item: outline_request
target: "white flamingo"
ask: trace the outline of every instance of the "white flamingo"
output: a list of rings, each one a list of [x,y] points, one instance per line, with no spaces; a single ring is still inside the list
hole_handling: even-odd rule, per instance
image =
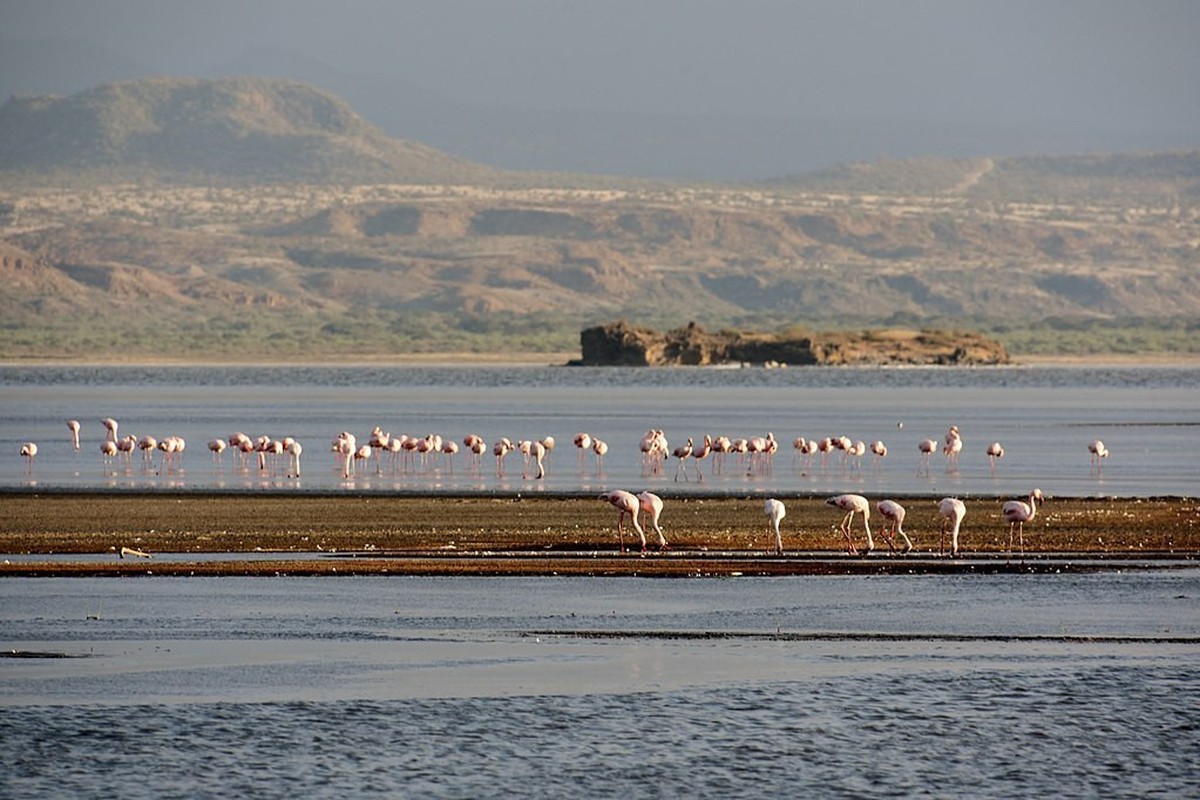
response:
[[[648,491],[644,491],[637,496],[641,510],[647,515],[647,522],[645,526],[654,530],[659,539],[659,550],[666,550],[669,546],[660,526],[659,521],[664,505],[663,500],[657,495]]]
[[[966,513],[966,505],[958,498],[945,497],[938,504],[939,512],[943,518],[941,529],[941,541],[938,554],[943,554],[945,550],[945,537],[948,525],[951,525],[951,556],[958,556],[958,542],[961,523]]]
[[[990,472],[994,477],[997,461],[1004,457],[1005,453],[1004,449],[999,442],[993,442],[987,446],[986,453],[990,462]]]
[[[20,454],[25,460],[25,471],[27,474],[32,472],[33,464],[35,458],[38,452],[38,447],[36,443],[32,442],[23,442],[20,447]]]
[[[1102,440],[1096,440],[1088,444],[1092,469],[1098,476],[1101,471],[1103,460],[1109,456],[1109,451]]]
[[[81,426],[79,421],[71,418],[66,424],[71,433],[73,448],[76,452],[80,450],[80,430]]]
[[[782,554],[783,550],[780,526],[781,522],[786,515],[786,509],[784,503],[778,499],[770,498],[765,501],[764,506],[764,512],[768,520],[768,525],[769,533],[773,533],[775,545],[774,552],[778,554]]]
[[[890,526],[886,525],[881,529],[891,549],[895,552],[895,537],[898,535],[903,538],[905,545],[904,554],[908,554],[913,548],[913,544],[909,538],[903,530],[903,522],[906,515],[906,509],[900,504],[888,498],[879,502],[876,507],[879,512],[888,522]]]
[[[638,516],[640,509],[640,500],[630,492],[622,490],[613,490],[599,495],[599,498],[608,502],[619,511],[617,526],[620,551],[625,553],[625,546],[623,542],[623,523],[625,516],[629,516],[634,530],[640,536],[643,553],[646,549],[646,539],[642,528],[638,520]]]
[[[854,515],[861,513],[867,540],[867,553],[874,551],[874,543],[869,525],[870,505],[865,497],[855,494],[841,494],[827,498],[826,503],[847,512],[837,528],[844,534],[848,544],[848,554],[857,555],[858,551],[854,544],[850,530]]]
[[[1011,500],[1004,503],[1001,510],[1002,517],[1009,525],[1009,546],[1008,550],[1010,557],[1012,552],[1014,525],[1017,529],[1020,543],[1021,558],[1024,558],[1023,531],[1023,523],[1032,520],[1036,517],[1038,503],[1045,501],[1041,489],[1036,488],[1029,494],[1028,503],[1017,500]]]

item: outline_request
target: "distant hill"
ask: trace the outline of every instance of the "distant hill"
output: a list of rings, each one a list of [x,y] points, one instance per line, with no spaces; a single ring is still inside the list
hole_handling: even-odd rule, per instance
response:
[[[12,97],[0,107],[0,176],[49,176],[70,171],[75,180],[123,180],[151,178],[176,182],[301,183],[476,183],[494,181],[501,171],[457,158],[417,143],[391,138],[359,116],[341,99],[306,84],[270,78],[230,78],[214,80],[165,77],[108,84],[68,96]]]
[[[992,333],[1015,355],[1025,348],[1052,352],[1200,348],[1200,151],[1028,158],[883,160],[766,182],[734,185],[686,185],[602,176],[502,172],[383,134],[333,95],[290,80],[244,79],[159,79],[106,85],[67,97],[12,98],[0,108],[0,357],[128,354],[300,358],[412,350],[565,351],[578,347],[580,328],[620,317],[667,330],[686,323],[761,331],[885,327],[971,329]]]

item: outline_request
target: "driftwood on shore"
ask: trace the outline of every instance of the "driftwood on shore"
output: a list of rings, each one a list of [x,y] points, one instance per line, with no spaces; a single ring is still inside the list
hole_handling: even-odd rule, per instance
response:
[[[665,332],[630,324],[624,320],[586,329],[581,332],[581,358],[569,363],[578,366],[646,366],[750,364],[761,365],[842,365],[865,364],[960,365],[1004,364],[1009,362],[1009,356],[1001,343],[974,332],[896,329],[830,332],[795,336],[726,330],[709,332],[694,322],[684,327]]]

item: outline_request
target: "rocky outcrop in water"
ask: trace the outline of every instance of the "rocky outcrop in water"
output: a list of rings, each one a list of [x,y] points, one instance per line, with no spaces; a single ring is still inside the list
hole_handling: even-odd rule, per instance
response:
[[[895,329],[832,332],[793,337],[775,334],[723,330],[711,333],[693,322],[683,328],[662,332],[621,321],[582,330],[581,335],[582,357],[570,364],[582,366],[644,366],[753,364],[774,366],[795,365],[857,365],[880,364],[937,365],[980,365],[1009,363],[1009,356],[1002,344],[974,332]]]

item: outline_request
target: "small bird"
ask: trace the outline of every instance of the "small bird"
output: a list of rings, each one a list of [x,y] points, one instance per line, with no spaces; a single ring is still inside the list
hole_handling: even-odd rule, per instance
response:
[[[781,520],[786,516],[786,509],[783,502],[773,498],[765,500],[764,509],[765,514],[768,519],[769,531],[774,533],[775,547],[774,552],[781,555],[783,551],[780,527]]]

